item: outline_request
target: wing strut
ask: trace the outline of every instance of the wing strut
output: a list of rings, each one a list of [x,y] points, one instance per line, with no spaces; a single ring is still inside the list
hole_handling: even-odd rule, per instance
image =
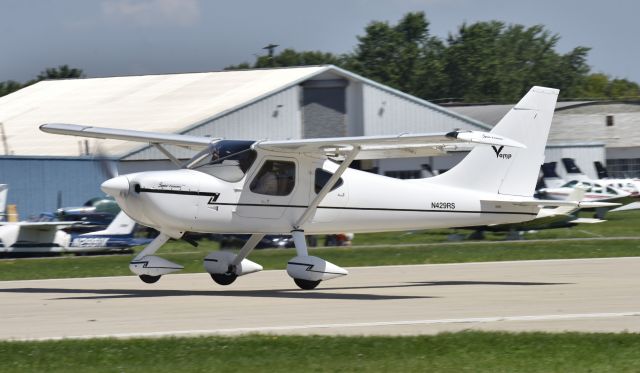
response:
[[[155,147],[161,152],[173,163],[179,167],[182,167],[182,163],[172,154],[164,147],[159,143],[153,143],[151,144]]]
[[[294,226],[294,230],[299,230],[302,225],[305,224],[316,210],[318,206],[341,176],[357,156],[361,148],[360,146],[354,146],[352,150],[347,155],[336,171],[322,188],[295,224]]]

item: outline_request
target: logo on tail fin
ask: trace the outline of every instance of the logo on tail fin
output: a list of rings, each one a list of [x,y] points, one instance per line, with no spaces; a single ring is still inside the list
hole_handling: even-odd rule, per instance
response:
[[[499,158],[506,159],[510,159],[512,155],[508,153],[502,153],[504,146],[496,147],[497,146],[492,146],[493,149],[496,154],[496,157]]]

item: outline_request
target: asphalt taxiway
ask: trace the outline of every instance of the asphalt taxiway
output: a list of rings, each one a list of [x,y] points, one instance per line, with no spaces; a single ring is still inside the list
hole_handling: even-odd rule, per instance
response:
[[[299,291],[284,271],[267,271],[242,277],[228,287],[217,286],[207,274],[183,274],[166,276],[154,285],[144,284],[135,276],[0,282],[0,339],[42,339],[186,335],[239,334],[244,333],[393,335],[422,334],[466,330],[640,332],[640,257],[625,258],[528,261],[349,268],[349,276],[325,282],[313,291]]]

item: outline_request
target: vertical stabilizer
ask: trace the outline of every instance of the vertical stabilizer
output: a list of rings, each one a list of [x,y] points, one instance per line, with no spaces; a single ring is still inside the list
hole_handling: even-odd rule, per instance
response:
[[[561,160],[565,169],[567,173],[567,179],[570,180],[588,181],[589,179],[581,170],[576,164],[575,159],[571,158],[562,158]]]
[[[605,179],[609,178],[609,175],[607,170],[604,165],[600,162],[595,160],[594,165],[597,173],[598,179]]]
[[[558,188],[567,183],[561,178],[560,178],[556,171],[557,162],[549,162],[543,164],[541,168],[543,175],[544,187],[549,188]]]
[[[477,146],[457,165],[448,172],[430,179],[436,183],[485,192],[528,197],[533,195],[540,168],[544,160],[544,152],[559,90],[550,88],[538,87],[533,87],[500,121],[490,132],[521,143],[525,145],[526,149],[491,146]]]
[[[132,234],[136,224],[134,220],[124,213],[124,211],[120,211],[120,212],[109,225],[106,230],[98,231],[85,234],[86,235],[94,236],[98,235],[102,236],[111,235],[128,235]]]

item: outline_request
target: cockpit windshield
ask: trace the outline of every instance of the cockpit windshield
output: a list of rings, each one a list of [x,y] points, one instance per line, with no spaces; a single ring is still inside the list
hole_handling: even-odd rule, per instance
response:
[[[256,159],[256,152],[251,147],[254,141],[222,140],[211,145],[208,150],[208,154],[193,168],[226,181],[235,182],[243,178],[246,173]]]

